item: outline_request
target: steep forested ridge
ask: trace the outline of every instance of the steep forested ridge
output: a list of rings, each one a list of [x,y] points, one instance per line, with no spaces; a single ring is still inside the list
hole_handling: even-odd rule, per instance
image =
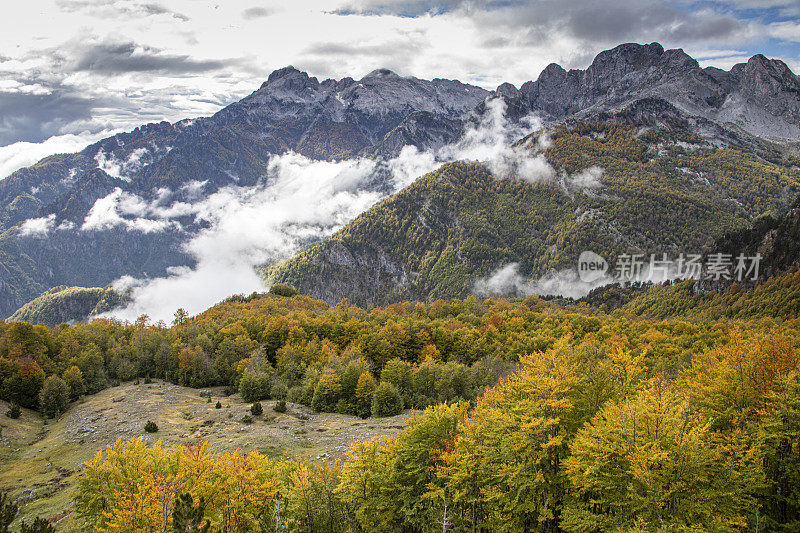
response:
[[[765,213],[783,212],[800,190],[800,173],[792,156],[734,147],[719,147],[695,135],[685,120],[640,110],[661,103],[650,101],[592,122],[577,121],[529,136],[519,144],[532,152],[545,135],[549,146],[544,152],[557,177],[532,183],[515,176],[496,176],[480,163],[453,163],[425,176],[394,197],[370,209],[325,242],[272,269],[268,279],[298,287],[303,292],[335,304],[342,297],[363,305],[381,305],[407,298],[427,300],[464,296],[472,292],[475,281],[510,263],[520,263],[520,273],[535,279],[551,270],[575,268],[580,252],[591,249],[611,262],[621,253],[701,252],[723,234],[749,227],[752,220]],[[592,167],[603,168],[600,186],[580,187],[572,178]]]

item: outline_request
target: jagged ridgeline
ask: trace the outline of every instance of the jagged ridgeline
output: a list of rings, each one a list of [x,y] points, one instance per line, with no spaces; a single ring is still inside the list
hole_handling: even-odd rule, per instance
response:
[[[0,314],[7,316],[54,285],[105,287],[121,277],[152,278],[168,275],[172,267],[195,266],[197,259],[184,246],[209,224],[195,217],[191,207],[227,186],[246,191],[263,185],[272,157],[292,151],[315,160],[396,158],[407,145],[432,153],[456,142],[499,106],[485,100],[502,101],[508,124],[523,137],[530,132],[531,113],[543,119],[545,130],[518,146],[519,150],[543,150],[553,175],[534,184],[469,165],[449,165],[369,212],[326,242],[269,271],[270,279],[288,281],[305,292],[334,302],[344,297],[369,305],[409,297],[426,300],[467,294],[478,279],[513,261],[521,274],[534,277],[555,268],[572,267],[581,248],[614,254],[633,248],[647,253],[702,247],[729,231],[744,228],[766,212],[779,216],[798,192],[797,140],[800,135],[800,82],[784,63],[758,55],[728,71],[703,67],[681,50],[666,50],[655,44],[628,44],[600,53],[586,70],[569,70],[551,64],[535,79],[518,88],[506,83],[493,92],[452,80],[405,78],[380,68],[361,79],[319,80],[290,67],[274,71],[257,91],[210,117],[149,125],[103,140],[78,153],[51,156],[0,181]],[[362,185],[366,191],[384,195],[393,190],[388,173],[377,173]]]

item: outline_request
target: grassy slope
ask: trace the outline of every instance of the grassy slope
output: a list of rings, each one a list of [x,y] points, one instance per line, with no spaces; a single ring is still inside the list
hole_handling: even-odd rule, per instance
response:
[[[29,489],[36,490],[35,497],[22,503],[22,517],[41,515],[56,519],[66,517],[59,525],[59,531],[73,531],[78,527],[69,513],[72,490],[82,463],[119,438],[126,439],[141,436],[150,442],[187,443],[203,437],[210,441],[214,452],[238,449],[245,451],[257,450],[271,457],[303,456],[314,457],[326,452],[331,458],[340,457],[355,443],[378,434],[391,435],[404,427],[410,412],[395,417],[363,420],[356,417],[334,414],[317,414],[304,407],[288,404],[288,412],[280,415],[272,410],[273,402],[262,402],[265,412],[249,425],[239,422],[243,415],[249,412],[249,404],[244,404],[237,395],[220,399],[223,409],[215,409],[216,397],[208,404],[197,390],[159,382],[148,385],[125,384],[105,390],[71,406],[59,419],[45,423],[38,413],[24,409],[21,418],[13,421],[4,415],[9,406],[0,400],[0,426],[3,438],[0,443],[0,491],[9,491],[14,499]],[[157,421],[159,433],[145,434],[142,427],[147,419]]]

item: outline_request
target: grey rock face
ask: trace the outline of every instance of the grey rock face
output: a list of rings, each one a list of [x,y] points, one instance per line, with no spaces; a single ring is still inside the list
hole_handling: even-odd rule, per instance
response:
[[[664,50],[657,42],[647,45],[625,44],[599,54],[586,70],[565,70],[557,64],[548,65],[536,81],[525,83],[520,90],[521,96],[514,97],[504,92],[504,97],[521,99],[528,107],[551,121],[557,121],[571,115],[618,109],[638,99],[652,97],[665,99],[685,113],[737,127],[754,136],[791,140],[800,138],[800,85],[798,79],[782,61],[768,59],[761,55],[754,56],[745,64],[736,65],[728,72],[713,68],[702,69],[697,62],[682,50]]]

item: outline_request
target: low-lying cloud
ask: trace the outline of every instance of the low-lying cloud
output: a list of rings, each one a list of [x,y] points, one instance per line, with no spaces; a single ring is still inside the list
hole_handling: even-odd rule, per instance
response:
[[[493,296],[522,297],[531,295],[540,296],[558,296],[577,299],[586,296],[593,290],[603,286],[624,282],[648,282],[659,283],[680,278],[677,272],[673,269],[664,270],[657,267],[651,271],[649,267],[645,267],[629,279],[622,279],[611,272],[605,272],[589,279],[582,279],[577,270],[568,268],[550,272],[538,278],[533,278],[522,275],[519,271],[520,267],[519,262],[513,262],[501,266],[488,276],[474,281],[473,292],[479,296]]]
[[[255,270],[256,265],[284,258],[305,244],[327,236],[385,196],[368,188],[378,162],[364,159],[337,162],[315,161],[293,152],[271,158],[267,179],[262,184],[250,188],[228,187],[194,203],[159,207],[150,203],[130,201],[128,211],[155,216],[168,217],[172,209],[184,216],[189,215],[206,227],[185,243],[184,249],[198,261],[194,268],[184,267],[173,269],[167,277],[145,280],[124,279],[120,282],[132,287],[133,302],[124,309],[116,310],[111,314],[119,319],[132,320],[142,314],[148,314],[154,319],[169,319],[177,307],[182,307],[194,314],[233,294],[264,290],[265,286]],[[119,195],[115,200],[116,210],[121,204]]]
[[[610,276],[606,275],[590,282],[582,281],[576,270],[566,269],[549,273],[537,279],[527,277],[520,274],[519,269],[519,263],[514,262],[500,267],[488,277],[476,280],[473,291],[480,296],[497,296],[522,297],[531,295],[540,296],[560,296],[574,298],[579,298],[585,296],[593,289],[616,282],[617,280]]]
[[[19,228],[19,235],[23,237],[37,236],[42,237],[46,236],[53,228],[55,224],[55,215],[51,213],[51,216],[29,219],[22,223]]]
[[[17,170],[30,166],[50,155],[60,153],[72,153],[80,151],[90,144],[118,132],[105,130],[97,133],[69,134],[51,137],[45,141],[40,143],[24,142],[18,142],[4,146],[0,146],[0,179],[3,179]]]
[[[533,118],[519,124],[506,120],[503,100],[488,101],[486,112],[473,120],[459,141],[434,152],[405,146],[397,157],[387,161],[360,159],[337,161],[316,161],[295,153],[272,156],[264,180],[255,187],[228,187],[194,200],[171,201],[171,191],[160,191],[151,201],[117,190],[94,204],[82,227],[85,232],[120,226],[132,231],[162,231],[180,227],[177,218],[188,217],[203,228],[184,243],[184,250],[197,260],[194,268],[180,267],[161,279],[121,280],[132,289],[133,301],[127,308],[113,311],[113,316],[129,321],[145,313],[155,319],[169,319],[179,305],[194,315],[231,294],[264,290],[265,286],[255,271],[256,266],[288,257],[304,246],[328,236],[373,205],[412,183],[421,176],[450,160],[482,160],[500,178],[535,180],[551,179],[554,173],[539,150],[514,146],[518,139],[541,125]],[[387,187],[376,185],[376,176],[388,175]],[[198,193],[203,185],[193,184]]]

